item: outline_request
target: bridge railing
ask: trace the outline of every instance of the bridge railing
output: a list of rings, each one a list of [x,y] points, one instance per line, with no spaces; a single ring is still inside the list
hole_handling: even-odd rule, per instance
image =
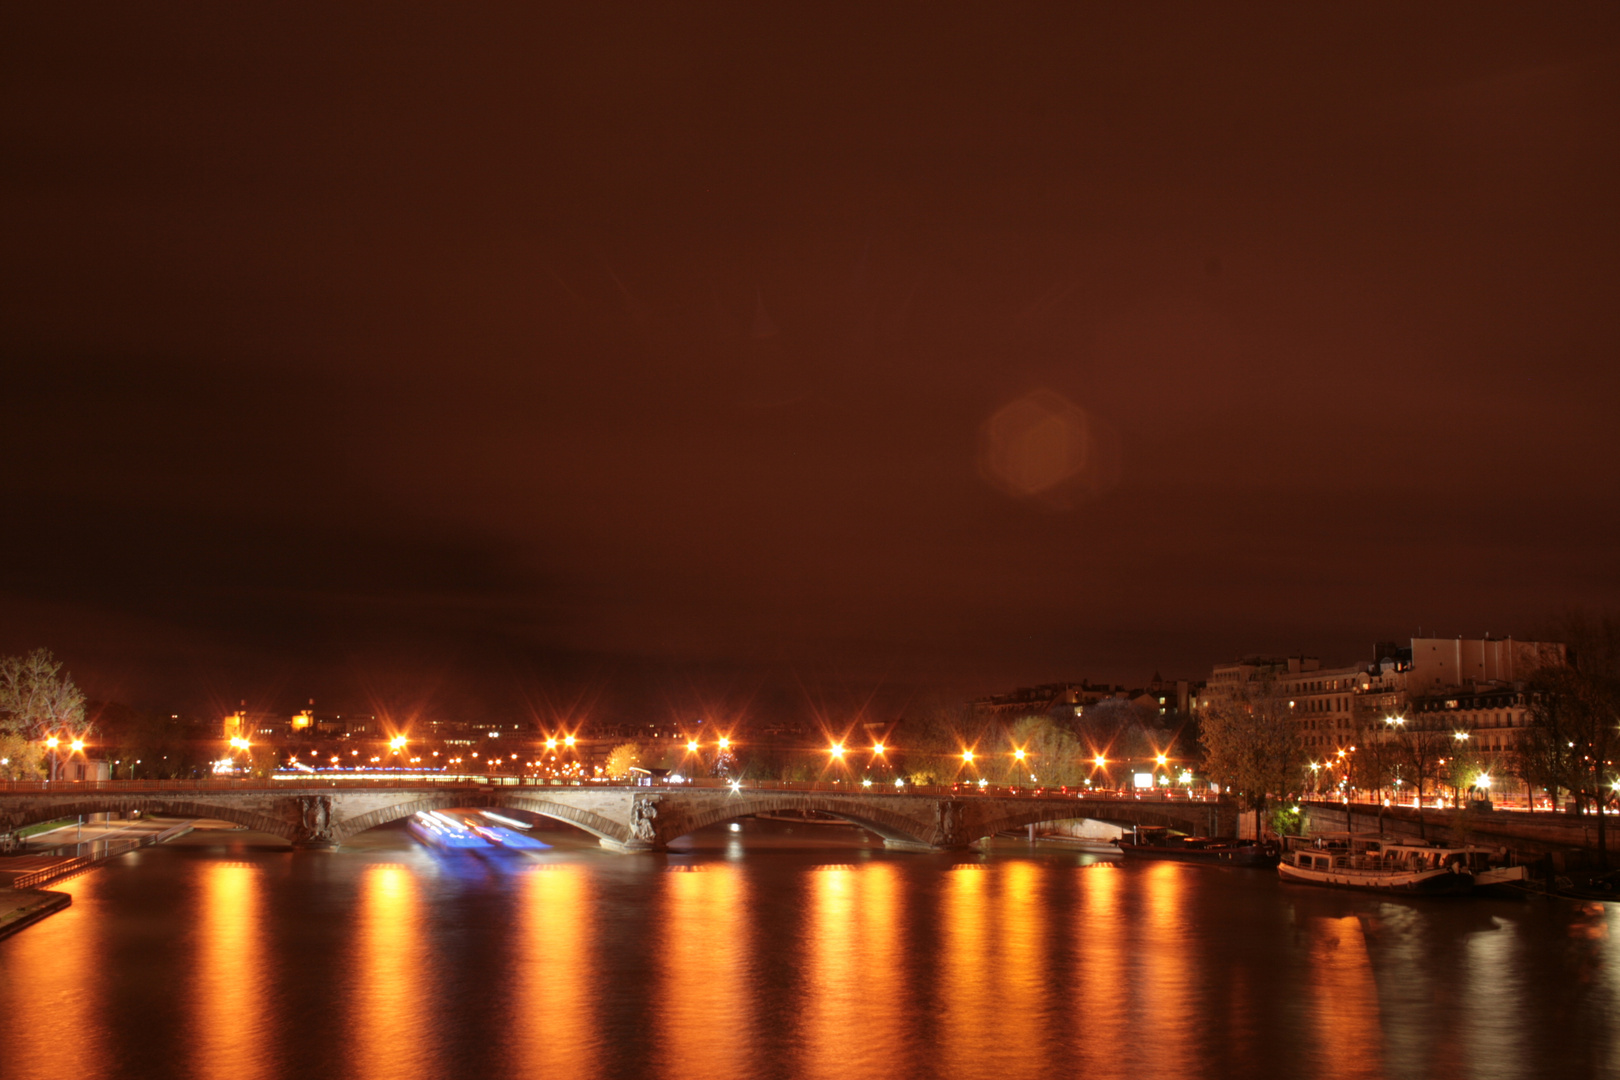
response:
[[[886,786],[834,781],[794,781],[695,779],[676,784],[621,781],[550,781],[539,779],[470,774],[391,777],[279,776],[269,780],[244,779],[148,779],[89,781],[0,781],[0,793],[75,795],[94,793],[135,795],[189,792],[243,793],[252,791],[402,789],[440,790],[452,788],[544,790],[560,787],[659,791],[702,790],[734,790],[739,792],[795,792],[873,796],[917,795],[958,798],[995,797],[1026,797],[1160,803],[1216,803],[1220,799],[1205,792],[1141,792],[1130,789],[1083,788],[1071,791],[1050,787],[963,784]]]

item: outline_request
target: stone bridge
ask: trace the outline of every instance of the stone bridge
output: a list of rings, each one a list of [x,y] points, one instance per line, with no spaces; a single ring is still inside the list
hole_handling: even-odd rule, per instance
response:
[[[892,849],[933,852],[962,847],[998,832],[1056,820],[1091,818],[1127,825],[1164,825],[1195,833],[1230,835],[1235,829],[1235,810],[1223,803],[1042,796],[1000,796],[963,793],[872,793],[793,787],[691,788],[512,786],[429,784],[394,786],[363,784],[310,786],[222,784],[154,788],[134,782],[55,786],[52,790],[0,791],[0,849],[14,845],[16,831],[36,822],[106,812],[226,820],[278,837],[298,847],[334,847],[360,832],[428,809],[495,808],[522,811],[571,824],[597,837],[603,846],[618,851],[657,851],[679,837],[711,824],[760,813],[788,810],[824,812],[872,831]]]

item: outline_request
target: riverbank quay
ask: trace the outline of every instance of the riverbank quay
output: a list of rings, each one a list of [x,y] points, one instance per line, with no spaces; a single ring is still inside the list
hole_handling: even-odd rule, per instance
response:
[[[0,857],[0,938],[4,938],[70,905],[71,895],[44,889],[46,885],[73,877],[136,849],[166,842],[193,832],[193,822],[144,824],[136,836],[116,835],[130,830],[111,825],[89,828],[90,838],[52,846],[46,851]],[[99,838],[99,834],[107,834],[115,838]]]
[[[1593,869],[1599,864],[1595,824],[1591,816],[1514,811],[1462,809],[1416,809],[1405,806],[1380,807],[1374,804],[1326,802],[1305,802],[1300,804],[1302,828],[1306,834],[1335,832],[1380,833],[1388,836],[1421,838],[1456,845],[1497,846],[1505,849],[1521,862],[1548,860],[1556,872]],[[1607,831],[1608,863],[1620,867],[1620,823],[1615,821]]]
[[[5,938],[60,910],[70,906],[72,898],[68,893],[39,890],[21,890],[0,886],[0,940]]]

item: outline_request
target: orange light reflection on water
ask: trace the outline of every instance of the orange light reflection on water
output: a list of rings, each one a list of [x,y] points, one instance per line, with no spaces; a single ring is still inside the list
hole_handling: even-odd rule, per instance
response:
[[[264,1029],[265,978],[261,894],[263,886],[257,870],[244,864],[205,863],[201,864],[201,914],[196,928],[192,1012],[195,1028],[191,1045],[195,1054],[194,1074],[211,1080],[256,1080],[268,1073],[265,1056],[273,1044]]]
[[[381,864],[368,868],[361,878],[356,964],[349,990],[353,1027],[350,1040],[351,1075],[369,1080],[407,1080],[436,1074],[435,1048],[429,1043],[433,1026],[425,1022],[424,1010],[432,995],[425,966],[422,902],[414,876],[405,866]]]
[[[1376,985],[1363,929],[1355,915],[1339,918],[1314,918],[1310,920],[1310,1011],[1313,1049],[1312,1074],[1322,1080],[1352,1080],[1385,1076],[1382,1048],[1384,1042]]]
[[[1078,984],[1074,1020],[1081,1032],[1076,1049],[1084,1071],[1105,1074],[1117,1068],[1122,1049],[1128,1047],[1128,1003],[1124,990],[1126,937],[1121,912],[1122,907],[1123,871],[1108,862],[1079,870],[1079,901],[1068,929]]]
[[[517,1053],[513,1076],[554,1077],[587,1080],[598,1072],[593,1035],[598,998],[591,958],[594,930],[590,880],[582,868],[559,864],[528,873],[522,880],[524,924],[521,933],[520,965],[513,1022]]]
[[[752,1061],[755,1036],[751,986],[748,889],[741,870],[717,863],[694,871],[662,875],[661,944],[657,954],[662,974],[656,996],[659,1060],[648,1074],[680,1080],[730,1080],[759,1074]]]
[[[802,1023],[804,1077],[858,1080],[893,1076],[895,1062],[909,1060],[911,1034],[904,1022],[906,977],[901,942],[904,920],[899,904],[901,888],[896,867],[882,863],[819,870],[808,875],[809,907],[806,941],[805,1002]],[[859,1032],[881,1033],[875,1038],[851,1038]]]
[[[1188,874],[1200,871],[1178,862],[1157,862],[1143,869],[1139,876],[1144,889],[1145,908],[1141,920],[1141,961],[1138,975],[1133,981],[1138,991],[1131,1023],[1140,1031],[1153,1031],[1153,1038],[1143,1041],[1144,1063],[1149,1072],[1169,1074],[1187,1072],[1187,1063],[1201,1058],[1196,1025],[1184,1022],[1165,1022],[1167,1018],[1183,1018],[1201,1015],[1192,951],[1198,946],[1185,906]]]
[[[1046,1016],[1044,920],[1040,904],[1030,900],[1043,884],[1046,866],[1037,862],[1014,862],[987,868],[968,863],[946,874],[940,912],[944,954],[942,959],[940,1041],[944,1061],[954,1076],[987,1076],[1000,1080],[1047,1075],[1051,1065],[1045,1022]]]
[[[75,905],[57,913],[5,940],[6,961],[0,971],[0,1015],[6,1018],[9,1029],[0,1044],[0,1076],[22,1080],[39,1080],[104,1075],[107,1069],[102,997],[104,993],[101,915],[80,902],[95,892],[92,876],[49,885],[49,890],[73,895]]]

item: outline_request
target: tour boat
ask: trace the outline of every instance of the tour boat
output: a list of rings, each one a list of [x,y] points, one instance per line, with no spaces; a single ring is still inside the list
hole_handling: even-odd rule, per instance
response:
[[[1277,868],[1282,881],[1397,893],[1441,895],[1468,893],[1474,888],[1475,878],[1466,849],[1441,847],[1416,841],[1365,834],[1344,833],[1288,838],[1288,847]]]
[[[1275,845],[1254,843],[1233,838],[1195,837],[1172,833],[1166,828],[1135,828],[1130,836],[1121,836],[1116,842],[1120,852],[1130,858],[1163,859],[1244,867],[1267,868],[1278,864],[1279,853]]]

